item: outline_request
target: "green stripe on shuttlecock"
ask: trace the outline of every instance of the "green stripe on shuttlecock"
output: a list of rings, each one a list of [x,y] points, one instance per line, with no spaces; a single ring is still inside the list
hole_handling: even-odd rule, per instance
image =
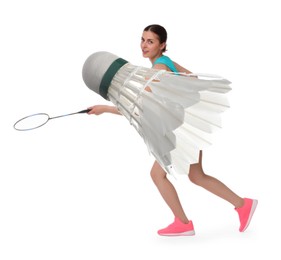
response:
[[[129,61],[127,61],[121,58],[119,58],[113,62],[108,69],[104,75],[102,79],[100,84],[99,93],[103,98],[107,99],[108,89],[113,78],[119,69]]]

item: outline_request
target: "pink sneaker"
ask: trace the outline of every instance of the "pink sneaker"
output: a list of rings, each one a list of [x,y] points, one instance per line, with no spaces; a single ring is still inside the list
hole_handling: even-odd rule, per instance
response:
[[[158,234],[164,236],[190,236],[195,235],[195,233],[192,221],[188,221],[190,222],[186,224],[181,222],[178,218],[175,218],[175,221],[167,227],[158,231]]]
[[[250,223],[252,217],[254,213],[258,203],[258,201],[253,199],[245,198],[244,199],[244,205],[240,208],[235,208],[235,209],[238,213],[240,222],[240,226],[239,230],[240,232],[244,232],[246,230]]]

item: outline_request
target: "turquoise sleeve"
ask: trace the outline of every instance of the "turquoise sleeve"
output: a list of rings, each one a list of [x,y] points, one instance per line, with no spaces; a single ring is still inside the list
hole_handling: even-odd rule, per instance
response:
[[[171,59],[169,57],[165,56],[160,56],[162,57],[157,58],[155,62],[154,61],[153,65],[159,64],[163,64],[167,66],[172,72],[178,72],[178,71],[175,66]]]

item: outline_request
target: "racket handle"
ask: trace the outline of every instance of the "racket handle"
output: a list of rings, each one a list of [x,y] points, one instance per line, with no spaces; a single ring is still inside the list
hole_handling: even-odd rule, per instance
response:
[[[76,113],[87,113],[91,111],[91,109],[84,109],[86,110],[82,110]]]

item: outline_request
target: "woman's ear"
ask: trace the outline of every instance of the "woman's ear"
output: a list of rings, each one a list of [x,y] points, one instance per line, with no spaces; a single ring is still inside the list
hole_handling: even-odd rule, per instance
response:
[[[160,49],[163,51],[165,51],[166,46],[166,42],[160,44]]]

